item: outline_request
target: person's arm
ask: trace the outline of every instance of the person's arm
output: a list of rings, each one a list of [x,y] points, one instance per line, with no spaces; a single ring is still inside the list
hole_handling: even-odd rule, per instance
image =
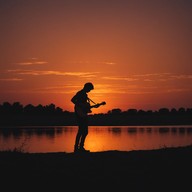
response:
[[[71,98],[71,102],[76,105],[79,103],[80,99],[82,96],[81,97],[81,92],[78,92]]]
[[[74,104],[76,104],[77,100],[77,96],[76,95],[72,97],[71,102]]]

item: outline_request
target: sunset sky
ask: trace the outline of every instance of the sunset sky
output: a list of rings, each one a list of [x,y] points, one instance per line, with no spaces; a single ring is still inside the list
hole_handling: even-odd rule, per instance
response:
[[[73,105],[70,100],[75,93],[83,87],[84,83],[92,82],[96,88],[89,93],[89,97],[97,103],[104,101],[108,104],[92,111],[96,113],[105,112],[115,108],[126,110],[131,108],[147,110],[157,110],[164,107],[177,109],[181,107],[192,108],[192,0],[187,0],[0,0],[0,103],[7,102],[19,102],[24,105],[31,104],[36,105],[40,104],[45,105],[53,103],[64,110],[73,111]]]

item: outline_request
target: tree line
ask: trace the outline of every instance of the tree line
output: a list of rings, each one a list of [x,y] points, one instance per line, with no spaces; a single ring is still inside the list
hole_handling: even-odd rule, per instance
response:
[[[70,111],[64,110],[61,108],[52,103],[48,105],[44,105],[40,104],[38,105],[28,104],[24,106],[19,102],[15,102],[11,104],[12,103],[6,102],[2,102],[4,103],[0,104],[0,113],[3,114],[56,114],[71,113]],[[112,114],[116,115],[121,114],[128,114],[132,115],[137,114],[150,114],[154,113],[165,114],[171,113],[172,114],[192,114],[192,108],[188,108],[180,107],[179,109],[175,109],[175,108],[170,109],[163,107],[165,108],[160,108],[160,109],[156,111],[150,110],[145,110],[139,109],[141,110],[133,109],[128,109],[124,111],[119,108],[115,108],[111,110],[110,110],[105,114]]]
[[[89,117],[90,125],[152,125],[159,124],[157,125],[172,124],[192,124],[192,108],[186,108],[182,107],[178,109],[173,108],[169,109],[164,107],[156,111],[146,110],[128,109],[124,111],[119,108],[115,108],[110,110],[106,113],[90,114]],[[1,117],[0,122],[1,125],[37,125],[35,124],[42,125],[77,125],[74,113],[63,109],[59,107],[52,103],[48,105],[43,105],[39,104],[39,105],[28,104],[24,106],[19,102],[10,103],[8,102],[3,102],[0,106],[0,113]]]

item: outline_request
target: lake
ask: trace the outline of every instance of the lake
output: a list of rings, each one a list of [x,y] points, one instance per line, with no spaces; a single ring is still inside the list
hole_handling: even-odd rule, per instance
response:
[[[192,144],[192,125],[187,126],[187,125],[182,126],[181,125],[177,126],[89,126],[89,133],[85,142],[85,148],[89,149],[92,152],[104,151],[113,150],[125,151],[140,150],[147,150],[171,147],[187,146]],[[74,143],[77,130],[77,126],[15,126],[9,127],[0,127],[0,150],[20,150],[26,152],[32,153],[36,153],[43,152],[41,153],[52,152],[65,152],[69,153],[73,152]]]

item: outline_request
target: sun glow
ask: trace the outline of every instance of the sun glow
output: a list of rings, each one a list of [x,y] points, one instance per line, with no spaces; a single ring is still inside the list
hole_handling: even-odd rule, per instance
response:
[[[165,2],[152,1],[150,5],[144,1],[123,1],[119,4],[119,1],[92,1],[80,4],[78,0],[69,3],[60,5],[57,0],[46,3],[42,1],[23,1],[14,6],[9,2],[4,1],[0,2],[1,34],[0,84],[1,89],[0,102],[13,102],[18,101],[24,105],[29,103],[34,104],[48,104],[53,103],[64,110],[73,111],[73,106],[70,100],[74,93],[81,89],[85,82],[93,82],[95,89],[88,95],[97,103],[105,101],[106,105],[93,110],[95,113],[106,112],[114,108],[120,108],[124,110],[130,108],[155,110],[162,107],[173,108],[181,107],[190,108],[192,93],[191,36],[190,26],[192,14],[190,8],[192,4],[185,0],[176,2],[172,0]]]

